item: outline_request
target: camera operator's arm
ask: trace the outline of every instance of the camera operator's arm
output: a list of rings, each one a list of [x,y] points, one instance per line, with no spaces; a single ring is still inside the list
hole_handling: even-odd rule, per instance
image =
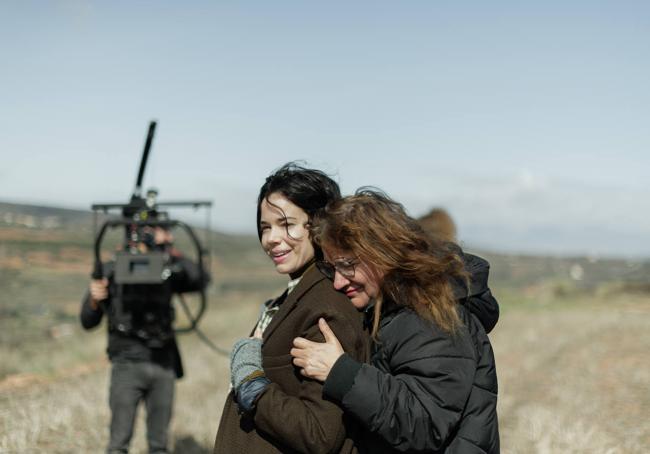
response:
[[[89,290],[86,294],[82,302],[82,306],[80,316],[81,323],[84,329],[90,329],[98,325],[101,321],[103,315],[103,311],[99,303],[108,299],[109,294],[108,289],[108,280],[105,278],[99,279],[91,280]]]
[[[199,291],[206,287],[210,280],[210,276],[204,271],[202,274],[199,266],[190,260],[184,257],[180,250],[173,246],[174,237],[171,231],[160,227],[153,228],[154,240],[155,244],[166,248],[172,259],[171,275],[170,280],[172,286],[172,290],[176,293]]]
[[[173,260],[172,275],[170,278],[172,283],[173,292],[182,293],[186,292],[199,291],[206,287],[210,280],[209,274],[204,271],[202,276],[198,265],[189,259],[176,255]]]

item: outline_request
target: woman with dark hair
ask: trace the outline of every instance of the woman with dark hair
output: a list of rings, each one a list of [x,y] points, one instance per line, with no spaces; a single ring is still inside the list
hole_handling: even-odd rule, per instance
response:
[[[312,231],[324,253],[324,261],[318,265],[332,280],[335,288],[346,295],[356,309],[371,309],[373,345],[369,364],[364,364],[348,354],[324,320],[318,321],[327,342],[321,343],[299,338],[295,340],[291,355],[304,376],[324,382],[323,395],[337,403],[365,429],[357,442],[360,451],[371,453],[394,452],[499,453],[499,442],[497,412],[497,380],[494,357],[489,340],[480,322],[455,298],[452,282],[467,279],[458,247],[428,237],[417,222],[406,215],[402,206],[377,191],[365,190],[330,204]]]
[[[350,356],[361,361],[367,358],[368,338],[363,331],[363,318],[315,267],[316,258],[322,259],[322,251],[312,242],[311,227],[313,220],[327,204],[340,198],[339,186],[322,172],[289,163],[270,175],[260,190],[257,206],[258,235],[263,248],[273,262],[277,272],[287,275],[290,279],[287,290],[278,297],[265,303],[259,319],[253,331],[254,337],[237,341],[231,353],[231,378],[232,390],[227,397],[215,443],[214,453],[353,452],[354,447],[345,430],[342,410],[334,403],[322,397],[322,383],[300,376],[289,352],[295,336],[322,342],[317,320],[325,318]]]

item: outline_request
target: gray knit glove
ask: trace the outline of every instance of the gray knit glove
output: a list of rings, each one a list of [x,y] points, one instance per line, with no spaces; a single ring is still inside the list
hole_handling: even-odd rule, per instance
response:
[[[244,381],[254,373],[263,371],[261,350],[262,344],[262,340],[257,338],[247,338],[238,340],[234,345],[231,354],[231,383],[236,394],[239,394],[239,388]]]

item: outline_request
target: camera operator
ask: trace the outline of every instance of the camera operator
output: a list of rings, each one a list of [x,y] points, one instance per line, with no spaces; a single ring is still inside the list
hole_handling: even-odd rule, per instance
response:
[[[144,227],[143,240],[136,246],[140,253],[155,251],[168,253],[170,276],[159,284],[119,284],[115,282],[115,262],[109,262],[103,265],[104,278],[91,280],[89,290],[83,299],[80,316],[83,329],[91,329],[99,324],[104,314],[108,316],[108,355],[112,365],[109,400],[111,412],[110,438],[107,453],[127,453],[133,430],[137,406],[142,399],[145,403],[147,412],[147,440],[150,453],[166,453],[168,425],[171,419],[175,379],[184,376],[181,360],[173,329],[174,313],[172,302],[172,294],[203,290],[210,278],[206,275],[202,276],[198,265],[184,257],[172,246],[173,236],[169,230],[158,226]]]

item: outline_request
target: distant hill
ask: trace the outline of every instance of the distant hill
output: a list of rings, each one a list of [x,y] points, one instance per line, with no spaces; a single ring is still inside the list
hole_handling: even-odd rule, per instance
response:
[[[502,285],[520,288],[552,280],[558,283],[569,282],[577,288],[588,290],[595,290],[607,283],[618,282],[626,285],[627,289],[633,290],[650,291],[650,261],[610,259],[597,259],[585,257],[565,257],[517,255],[500,254],[486,251],[467,249],[472,252],[485,258],[491,263],[490,278],[492,285]]]
[[[81,224],[85,227],[90,227],[92,220],[92,214],[88,211],[76,210],[51,207],[0,202],[0,226],[54,229],[67,228],[73,225],[77,225]]]
[[[571,282],[576,286],[585,289],[595,289],[603,283],[612,281],[621,282],[643,289],[650,289],[650,262],[645,260],[599,259],[584,257],[561,257],[505,254],[494,251],[475,250],[470,246],[464,246],[467,250],[482,256],[491,262],[491,285],[523,287],[550,280]],[[38,231],[42,233],[49,231],[58,233],[57,239],[52,239],[51,243],[72,239],[81,246],[90,248],[92,243],[92,211],[87,211],[0,202],[0,228],[14,228]],[[212,231],[207,237],[204,231],[197,227],[196,232],[210,245],[213,255],[226,266],[247,267],[265,267],[266,263],[255,235],[235,235]],[[29,242],[22,236],[20,241],[5,237],[2,241],[6,244],[13,244],[13,250],[24,248],[34,249],[37,245],[26,246]]]

